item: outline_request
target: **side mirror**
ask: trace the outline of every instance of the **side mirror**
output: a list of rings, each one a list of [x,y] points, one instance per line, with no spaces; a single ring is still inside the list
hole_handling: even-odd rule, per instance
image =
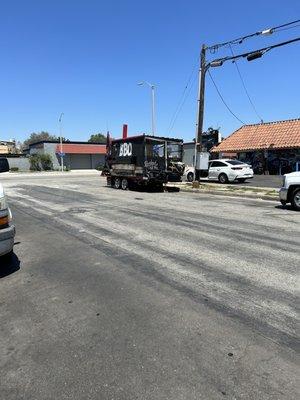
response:
[[[4,172],[8,172],[9,170],[9,164],[6,158],[0,158],[0,173]]]

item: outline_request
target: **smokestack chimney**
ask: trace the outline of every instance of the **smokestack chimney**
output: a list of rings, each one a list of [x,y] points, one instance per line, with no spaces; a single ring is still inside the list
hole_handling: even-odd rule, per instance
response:
[[[127,138],[128,126],[127,124],[123,124],[123,139],[126,139]]]

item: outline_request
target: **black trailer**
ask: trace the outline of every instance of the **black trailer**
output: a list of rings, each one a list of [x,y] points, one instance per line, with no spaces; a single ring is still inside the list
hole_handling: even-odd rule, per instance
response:
[[[136,186],[144,186],[162,188],[164,183],[167,183],[172,174],[172,180],[180,180],[184,170],[184,166],[182,162],[182,140],[159,137],[142,135],[121,139],[112,140],[108,147],[106,159],[106,166],[107,184],[115,188],[121,188],[124,190]]]

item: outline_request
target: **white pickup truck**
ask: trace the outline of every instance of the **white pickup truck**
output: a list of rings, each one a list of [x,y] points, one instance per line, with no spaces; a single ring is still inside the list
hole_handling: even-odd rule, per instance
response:
[[[12,217],[11,212],[8,206],[6,197],[2,186],[0,182],[0,267],[4,256],[8,257],[12,254],[13,250],[15,233],[15,226],[11,223]],[[0,158],[0,172],[5,172],[9,171],[8,161],[4,158]]]
[[[279,192],[279,197],[281,204],[285,206],[287,203],[291,203],[292,206],[295,210],[300,211],[300,172],[292,172],[294,173],[285,174],[283,177],[283,183],[281,188]]]

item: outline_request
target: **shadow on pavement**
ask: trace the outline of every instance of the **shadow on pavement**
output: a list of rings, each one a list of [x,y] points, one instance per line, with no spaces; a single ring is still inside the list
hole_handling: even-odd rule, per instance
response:
[[[14,252],[12,255],[8,256],[4,256],[0,257],[0,279],[12,274],[16,272],[20,269],[20,261],[16,254]]]
[[[275,208],[278,209],[282,210],[286,210],[294,212],[298,212],[297,210],[293,209],[294,208],[290,205],[284,205],[286,206],[280,205],[276,205]]]
[[[151,187],[135,185],[133,186],[131,186],[128,190],[135,192],[140,192],[157,193],[161,193],[164,191],[163,188]],[[106,186],[107,189],[114,190],[118,190],[121,194],[122,190],[120,189],[115,189],[115,188],[110,186]]]

